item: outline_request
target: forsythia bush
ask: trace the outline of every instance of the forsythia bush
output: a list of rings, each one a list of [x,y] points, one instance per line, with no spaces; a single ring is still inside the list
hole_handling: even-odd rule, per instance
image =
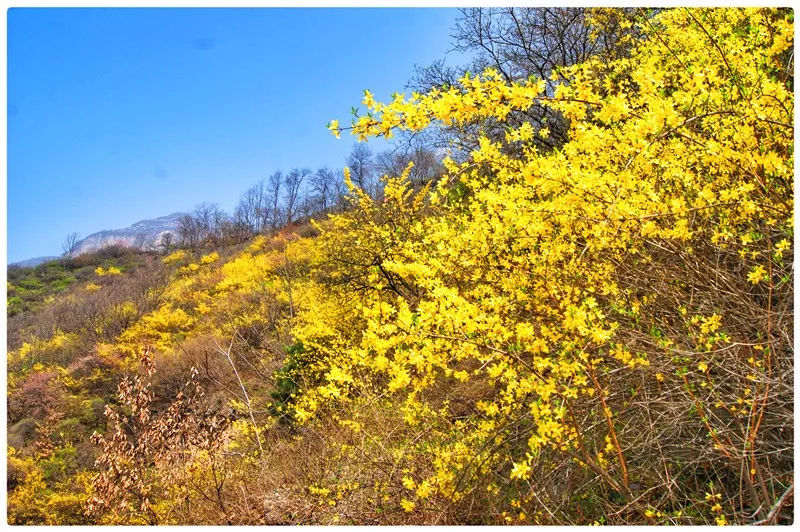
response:
[[[538,104],[558,112],[570,122],[569,141],[557,150],[539,151],[532,140],[549,135],[547,129],[509,123],[503,143],[484,137],[464,161],[444,160],[448,173],[433,191],[412,192],[404,177],[388,180],[383,206],[355,190],[353,211],[335,217],[321,236],[328,286],[304,308],[294,335],[316,355],[319,385],[302,390],[296,408],[299,421],[347,406],[357,413],[385,400],[401,413],[407,431],[391,443],[396,468],[405,472],[403,508],[446,512],[445,505],[478,494],[516,494],[505,517],[544,523],[570,523],[582,504],[586,520],[681,522],[705,514],[720,524],[752,513],[761,518],[792,481],[773,465],[790,461],[791,411],[793,183],[792,13],[757,9],[674,10],[634,21],[644,35],[627,56],[604,63],[600,58],[555,72],[556,90],[546,93],[543,79],[508,84],[495,70],[463,77],[457,86],[379,103],[366,91],[367,115],[353,120],[352,133],[360,138],[482,121],[502,122],[512,113]],[[722,504],[703,506],[680,480],[691,470],[707,491],[720,483],[731,488]],[[359,319],[336,323],[318,309],[341,305],[348,296]],[[669,431],[690,433],[691,449],[671,447]],[[737,498],[740,484],[748,494]],[[419,216],[424,203],[431,213]],[[605,505],[589,504],[601,496]]]
[[[346,169],[350,207],[315,223],[319,236],[302,238],[288,230],[256,237],[247,247],[201,254],[180,250],[162,259],[165,281],[145,286],[146,298],[121,297],[96,312],[87,302],[85,327],[26,336],[9,355],[9,522],[21,524],[274,524],[278,523],[433,524],[739,524],[784,522],[793,492],[793,18],[790,9],[673,9],[653,12],[591,9],[589,25],[619,24],[617,51],[553,72],[552,78],[510,82],[494,70],[463,76],[457,84],[380,103],[367,91],[363,100],[368,112],[346,128],[330,122],[335,136],[348,129],[361,140],[435,128],[479,133],[474,149],[443,154],[446,175],[421,187],[410,182],[411,165],[400,176],[386,176],[379,200],[354,186]],[[101,280],[77,288],[85,298],[106,297],[136,272],[97,268]],[[547,124],[534,126],[525,116],[550,116],[568,125],[567,142],[551,140]]]

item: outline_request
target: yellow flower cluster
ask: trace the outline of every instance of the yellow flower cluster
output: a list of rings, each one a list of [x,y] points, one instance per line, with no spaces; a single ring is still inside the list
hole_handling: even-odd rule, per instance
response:
[[[792,24],[769,10],[756,9],[672,10],[640,22],[645,37],[628,55],[606,63],[597,57],[558,72],[563,81],[550,93],[541,78],[509,83],[494,70],[462,77],[456,86],[379,103],[367,90],[363,101],[370,113],[353,120],[352,133],[361,140],[377,136],[390,137],[395,130],[419,131],[435,124],[450,126],[492,120],[503,123],[511,113],[543,105],[570,121],[568,143],[547,153],[536,147],[532,124],[509,125],[504,141],[484,136],[465,162],[444,161],[448,173],[434,190],[415,192],[403,177],[387,180],[385,201],[379,206],[358,190],[352,190],[353,212],[334,216],[320,239],[329,266],[321,269],[332,283],[302,307],[294,333],[319,358],[323,383],[302,391],[296,409],[301,422],[335,402],[352,402],[353,409],[375,397],[394,396],[409,426],[445,427],[448,435],[428,444],[432,474],[426,481],[444,495],[459,499],[458,472],[478,457],[486,464],[510,462],[510,479],[525,480],[533,459],[488,451],[504,429],[501,419],[531,427],[527,450],[533,458],[544,448],[578,450],[580,427],[567,413],[578,401],[601,401],[597,412],[612,434],[609,453],[621,478],[627,474],[621,447],[614,434],[614,412],[605,405],[601,376],[618,368],[632,370],[649,365],[645,354],[629,351],[618,336],[622,317],[635,316],[658,294],[637,294],[621,284],[623,265],[634,263],[645,269],[665,244],[691,248],[693,242],[733,251],[765,222],[791,236],[793,205],[785,183],[792,184],[792,90],[775,73],[779,56],[792,46]],[[454,414],[441,407],[439,389],[491,388],[473,414],[448,423]],[[727,337],[719,331],[720,315],[697,320],[699,343],[709,349]],[[764,255],[748,253],[749,271],[742,280],[754,284],[770,281]],[[340,324],[319,310],[341,305],[349,296],[356,318]],[[669,349],[676,339],[659,337],[658,346]],[[676,317],[685,316],[686,308],[673,308]],[[698,371],[708,372],[707,362],[699,361]],[[407,498],[404,509],[413,510],[414,501]]]

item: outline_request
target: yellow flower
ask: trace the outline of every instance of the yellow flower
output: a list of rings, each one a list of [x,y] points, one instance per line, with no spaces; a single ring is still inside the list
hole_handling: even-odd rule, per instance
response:
[[[416,491],[416,495],[421,499],[425,499],[429,497],[434,491],[434,489],[430,482],[426,480],[421,483],[418,487]]]
[[[789,241],[786,239],[782,240],[776,244],[775,248],[776,254],[780,257],[782,256],[783,252],[787,250],[790,246],[791,245]]]
[[[116,267],[112,266],[105,270],[101,267],[96,267],[95,272],[98,276],[113,275],[121,275],[121,270]]]
[[[186,252],[183,250],[179,250],[162,259],[164,264],[170,264],[181,260],[186,257]]]
[[[209,264],[214,262],[219,259],[219,254],[216,252],[212,252],[212,253],[205,255],[201,258],[201,263],[204,264]]]
[[[763,265],[758,265],[751,270],[747,277],[748,281],[753,284],[757,284],[766,278],[767,274],[766,270]]]
[[[524,463],[514,463],[510,476],[510,478],[515,479],[515,478],[524,479],[528,477],[530,473],[531,469],[528,464],[523,462]]]
[[[334,135],[337,139],[340,138],[340,133],[339,124],[338,120],[333,120],[329,123],[328,128]]]

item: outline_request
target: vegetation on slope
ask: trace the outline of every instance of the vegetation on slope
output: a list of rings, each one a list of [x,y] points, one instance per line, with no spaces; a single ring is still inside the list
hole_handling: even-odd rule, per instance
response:
[[[88,296],[76,288],[51,304],[98,308],[95,319],[28,338],[9,354],[9,521],[17,523],[346,523],[715,524],[792,521],[793,478],[793,158],[792,13],[768,9],[673,9],[654,14],[592,9],[589,27],[621,29],[614,54],[599,54],[552,71],[552,79],[509,80],[496,69],[462,76],[456,84],[382,104],[365,94],[369,114],[354,119],[351,132],[363,138],[444,126],[451,131],[479,127],[476,148],[443,161],[447,172],[435,185],[411,186],[407,172],[387,179],[379,202],[356,186],[345,171],[351,208],[319,222],[305,238],[288,229],[252,240],[244,249],[173,253],[146,269],[152,276],[120,275]],[[548,125],[518,117],[535,107],[564,127],[565,142],[547,148]],[[84,437],[96,428],[91,447]]]
[[[34,267],[24,267],[12,266],[8,268],[7,303],[7,313],[9,317],[40,308],[41,304],[51,302],[55,295],[63,292],[75,282],[87,282],[94,278],[95,269],[99,267],[104,268],[114,267],[123,272],[141,265],[143,256],[134,250],[119,246],[110,246],[96,252],[76,257],[50,261]]]

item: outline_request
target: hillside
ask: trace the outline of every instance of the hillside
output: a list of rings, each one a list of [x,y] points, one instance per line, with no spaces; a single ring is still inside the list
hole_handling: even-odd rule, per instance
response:
[[[63,292],[74,283],[93,279],[96,274],[95,270],[99,267],[107,268],[113,266],[118,267],[122,272],[136,267],[145,255],[136,249],[117,245],[110,245],[94,252],[70,258],[51,258],[31,267],[12,265],[7,269],[7,313],[9,317],[38,308],[44,303],[49,302],[55,295]]]
[[[679,525],[793,523],[794,460],[793,453],[793,14],[778,9],[670,9],[653,12],[594,8],[586,11],[593,41],[604,38],[600,51],[577,63],[513,80],[496,67],[383,103],[365,90],[362,112],[347,127],[334,120],[327,126],[336,137],[346,131],[361,139],[426,132],[456,141],[436,180],[414,179],[415,160],[367,191],[354,164],[342,172],[347,192],[342,205],[324,208],[310,221],[288,215],[282,228],[260,221],[258,236],[238,240],[207,236],[164,254],[114,248],[9,274],[8,417],[8,519],[11,524],[378,524]]]

